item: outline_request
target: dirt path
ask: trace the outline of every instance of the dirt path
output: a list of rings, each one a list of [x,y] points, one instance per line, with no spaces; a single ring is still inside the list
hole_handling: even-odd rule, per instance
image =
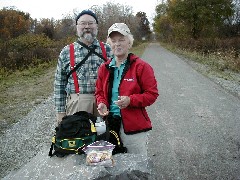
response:
[[[177,56],[162,48],[156,44],[151,44],[146,50],[143,56],[154,68],[156,77],[157,77],[160,96],[155,104],[149,108],[150,115],[153,122],[153,130],[150,135],[149,140],[149,157],[153,160],[154,169],[157,179],[240,179],[240,100],[215,83],[210,80],[193,69],[185,62]]]

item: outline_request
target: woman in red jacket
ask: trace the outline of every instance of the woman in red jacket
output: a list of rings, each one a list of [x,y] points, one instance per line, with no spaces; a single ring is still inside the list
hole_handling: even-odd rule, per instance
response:
[[[158,93],[157,82],[155,78],[153,69],[150,65],[135,55],[130,53],[129,50],[132,46],[134,39],[127,25],[123,23],[115,23],[109,28],[107,41],[111,46],[114,55],[112,59],[108,61],[99,68],[95,94],[98,107],[97,106],[99,114],[103,116],[112,116],[113,122],[120,119],[121,125],[120,132],[120,136],[124,145],[127,147],[129,153],[147,154],[147,131],[152,129],[151,121],[145,108],[155,102],[159,94]]]

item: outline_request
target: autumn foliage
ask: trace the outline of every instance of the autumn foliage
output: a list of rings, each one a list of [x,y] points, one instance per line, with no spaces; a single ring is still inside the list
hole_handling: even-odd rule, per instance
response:
[[[25,68],[33,67],[42,63],[48,63],[52,61],[56,61],[61,49],[66,45],[76,40],[76,34],[75,17],[77,12],[72,16],[69,15],[60,20],[48,19],[32,19],[29,14],[15,9],[5,8],[0,11],[0,64],[0,75],[13,72],[16,70],[27,69]],[[143,36],[147,39],[149,39],[151,34],[149,22],[144,12],[139,12],[135,17],[131,7],[124,5],[109,2],[101,7],[98,6],[93,9],[97,15],[99,20],[98,39],[102,41],[106,41],[107,30],[114,22],[124,22],[130,27],[135,39],[135,44],[141,41]],[[119,11],[113,11],[113,9],[118,10]]]
[[[182,1],[178,0],[169,0],[156,6],[156,14],[154,21],[154,30],[158,39],[165,42],[173,44],[181,49],[199,53],[205,56],[215,55],[222,61],[229,62],[227,66],[220,67],[221,70],[228,69],[240,72],[240,0],[186,0]]]
[[[151,24],[145,12],[137,12],[135,16],[131,7],[116,3],[108,2],[101,6],[94,6],[92,10],[97,14],[99,22],[98,33],[98,39],[106,42],[107,30],[113,23],[120,22],[126,23],[130,28],[135,40],[134,46],[146,40],[155,39],[176,45],[179,48],[198,52],[206,56],[213,54],[220,54],[219,58],[227,61],[232,64],[224,67],[228,69],[240,71],[240,58],[239,54],[240,34],[240,7],[239,0],[166,0],[156,6],[156,15],[152,22],[154,33],[152,33],[150,28]],[[76,39],[75,17],[78,12],[64,17],[60,20],[48,19],[32,19],[29,14],[15,9],[8,8],[0,9],[0,72],[9,72],[37,65],[43,63],[47,63],[56,60],[61,48]]]
[[[29,30],[30,22],[30,17],[28,13],[25,13],[23,12],[10,9],[11,10],[4,9],[0,11],[0,38],[1,40],[5,40],[17,37],[22,34],[28,33],[30,29]]]

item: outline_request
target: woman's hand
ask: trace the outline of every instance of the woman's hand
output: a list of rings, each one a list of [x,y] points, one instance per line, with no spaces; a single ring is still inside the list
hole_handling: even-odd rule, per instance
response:
[[[130,98],[127,96],[118,96],[118,101],[115,101],[115,104],[118,105],[119,108],[122,109],[127,107],[130,103]]]
[[[97,108],[99,115],[104,116],[108,115],[109,114],[109,110],[108,110],[106,105],[104,103],[100,103]]]

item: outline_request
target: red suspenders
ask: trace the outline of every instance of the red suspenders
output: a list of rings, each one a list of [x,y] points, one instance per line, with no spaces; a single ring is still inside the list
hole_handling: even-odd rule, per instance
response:
[[[70,66],[71,70],[74,69],[75,65],[74,49],[74,44],[72,44],[74,43],[70,44]],[[78,93],[79,93],[79,87],[77,75],[75,70],[72,74],[73,80],[74,80],[75,92]],[[102,50],[103,56],[106,60],[107,59],[106,50],[103,43],[101,42],[100,43],[101,48]]]
[[[106,50],[103,43],[101,41],[100,44],[103,55],[103,57],[106,59],[103,61],[107,60],[107,57]]]
[[[74,69],[75,65],[74,50],[74,44],[70,44],[70,62],[71,70]],[[75,70],[72,74],[73,80],[74,80],[75,92],[78,93],[79,93],[79,86],[76,72]]]

